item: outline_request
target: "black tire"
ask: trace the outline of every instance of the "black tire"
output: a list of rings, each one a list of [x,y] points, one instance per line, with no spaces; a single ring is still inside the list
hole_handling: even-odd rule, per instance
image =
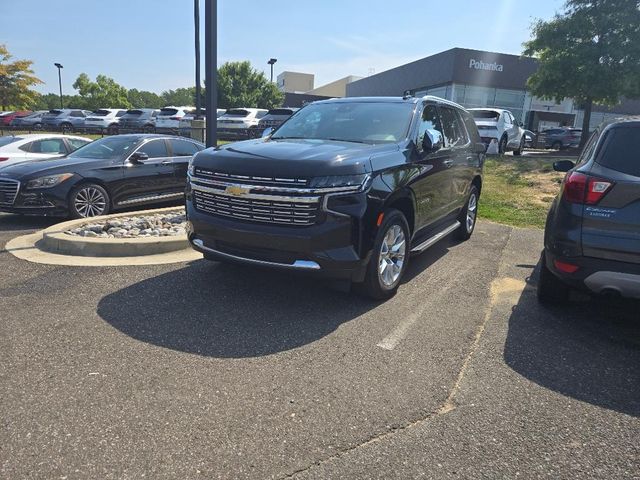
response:
[[[66,134],[71,132],[73,131],[73,127],[72,124],[68,123],[62,123],[60,126],[61,131]]]
[[[155,127],[154,126],[149,124],[150,125],[145,125],[143,128],[143,132],[146,133],[154,133],[155,129]]]
[[[455,231],[454,236],[458,241],[467,241],[472,235],[477,221],[477,217],[479,198],[480,195],[478,189],[475,185],[472,185],[467,201],[460,213],[458,220],[462,226]]]
[[[32,129],[37,131],[42,130],[43,126],[43,124],[38,122],[38,123],[33,124]]]
[[[371,256],[367,269],[364,282],[353,285],[357,292],[363,295],[376,300],[384,300],[395,296],[407,267],[410,254],[410,232],[407,220],[399,210],[389,209],[384,211],[384,220],[378,229]],[[400,258],[400,251],[395,252],[395,256],[391,258],[394,254],[390,254],[391,250],[387,249],[387,253],[383,252],[383,242],[385,242],[385,249],[388,244],[385,240],[386,236],[394,237],[393,231],[397,231],[398,226],[404,237],[400,269],[395,278],[394,270],[398,265]],[[386,260],[387,264],[384,270],[388,275],[379,272],[383,256],[387,256]],[[383,277],[393,281],[386,283]],[[399,236],[393,240],[399,240]]]
[[[513,152],[514,157],[515,156],[521,156],[524,149],[524,146],[525,142],[524,135],[521,139],[518,149]]]
[[[119,132],[119,128],[117,124],[113,124],[108,127],[107,132],[110,135],[117,135]]]
[[[84,183],[73,188],[69,196],[69,213],[72,218],[87,218],[99,215],[105,215],[109,213],[111,205],[109,194],[104,188],[99,185],[91,183]]]
[[[562,149],[562,143],[559,141],[554,141],[551,148],[558,151]]]
[[[546,264],[545,255],[543,251],[540,261],[540,273],[537,288],[537,297],[540,303],[547,304],[562,304],[568,301],[571,288],[565,284],[549,270]]]
[[[507,146],[508,142],[507,136],[503,136],[500,141],[499,144],[498,148],[499,150],[499,154],[503,155],[505,154],[507,150]]]

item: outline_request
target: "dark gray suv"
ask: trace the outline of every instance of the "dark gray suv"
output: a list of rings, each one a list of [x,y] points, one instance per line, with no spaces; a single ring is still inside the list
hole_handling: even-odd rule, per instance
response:
[[[640,117],[616,120],[602,125],[593,133],[576,165],[567,160],[554,163],[555,170],[567,172],[560,193],[553,203],[547,219],[538,293],[541,302],[557,303],[567,300],[571,288],[586,290],[594,293],[640,299],[640,155]]]

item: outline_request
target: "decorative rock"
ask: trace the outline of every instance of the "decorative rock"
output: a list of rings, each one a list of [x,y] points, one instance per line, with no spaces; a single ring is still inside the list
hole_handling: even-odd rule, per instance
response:
[[[68,235],[107,238],[142,238],[165,236],[174,236],[185,235],[186,217],[183,209],[166,213],[146,215],[134,215],[117,219],[112,219],[99,223],[99,217],[92,219],[91,222],[64,232]]]

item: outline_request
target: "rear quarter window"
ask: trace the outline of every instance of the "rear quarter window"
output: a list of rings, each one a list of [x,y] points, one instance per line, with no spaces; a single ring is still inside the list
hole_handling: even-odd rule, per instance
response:
[[[633,176],[640,177],[640,127],[625,126],[611,129],[607,134],[603,151],[598,155],[597,163],[611,169]]]

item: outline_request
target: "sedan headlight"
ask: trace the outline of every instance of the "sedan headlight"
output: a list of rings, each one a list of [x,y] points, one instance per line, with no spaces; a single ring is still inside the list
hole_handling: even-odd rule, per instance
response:
[[[58,185],[66,180],[70,178],[75,174],[71,173],[63,173],[65,174],[60,174],[41,177],[34,179],[28,181],[26,187],[28,189],[50,188]]]
[[[364,187],[371,177],[367,174],[361,174],[357,175],[335,176],[316,177],[311,179],[310,187],[315,189],[338,188],[348,190],[358,190]]]

